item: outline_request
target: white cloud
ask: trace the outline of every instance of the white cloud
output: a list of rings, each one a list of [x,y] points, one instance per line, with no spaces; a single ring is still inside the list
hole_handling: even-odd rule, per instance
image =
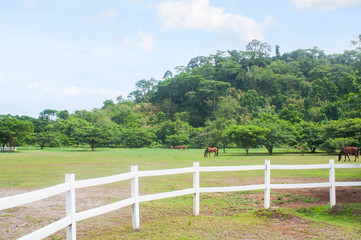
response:
[[[49,86],[49,84],[44,82],[33,82],[28,84],[27,83],[27,88],[32,89],[38,89],[40,90],[51,91],[56,89],[52,86]]]
[[[138,31],[138,35],[140,39],[139,47],[143,50],[146,51],[151,51],[153,49],[154,41],[153,36],[151,34],[142,32],[143,31]]]
[[[73,86],[69,86],[69,87],[60,88],[60,92],[60,93],[66,95],[70,96],[91,95],[99,95],[114,98],[120,95],[124,95],[125,94],[123,91],[119,90],[108,89],[102,88],[82,88]],[[35,90],[39,90],[51,92],[51,94],[55,93],[59,93],[58,92],[59,87],[55,87],[48,83],[40,82],[33,82],[28,84],[25,86],[29,89]]]
[[[86,88],[81,88],[73,86],[69,87],[67,87],[62,89],[61,92],[66,95],[76,96],[83,95],[101,95],[106,96],[112,98],[119,96],[119,95],[124,94],[123,92],[119,90],[115,90],[100,88],[99,89],[93,88],[88,89]]]
[[[274,20],[269,15],[263,23],[258,22],[253,19],[244,16],[240,14],[233,14],[224,12],[224,10],[220,8],[210,6],[208,0],[185,0],[175,1],[171,0],[158,4],[156,7],[159,15],[163,21],[163,25],[166,30],[175,29],[199,29],[212,32],[215,32],[220,35],[226,35],[225,32],[231,33],[232,35],[236,34],[238,38],[246,42],[256,39],[263,40],[263,35],[262,31],[269,27],[274,25]]]
[[[310,9],[320,11],[327,11],[335,9],[344,8],[349,8],[361,5],[361,0],[311,0],[291,0],[291,1],[297,8],[304,9]]]
[[[115,9],[111,9],[109,10],[102,11],[98,14],[93,16],[91,16],[87,18],[87,22],[91,24],[97,25],[103,28],[110,28],[110,24],[109,21],[116,18],[118,14],[117,13]]]
[[[139,30],[136,38],[133,38],[129,36],[125,36],[122,41],[122,45],[123,44],[127,46],[134,46],[142,50],[143,51],[149,51],[153,50],[154,43],[154,39],[152,35],[149,33],[144,33],[143,31]]]

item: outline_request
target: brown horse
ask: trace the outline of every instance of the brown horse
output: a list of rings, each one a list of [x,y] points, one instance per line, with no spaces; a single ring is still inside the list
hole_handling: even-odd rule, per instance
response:
[[[358,159],[360,155],[359,149],[356,147],[344,147],[340,152],[338,155],[338,161],[342,160],[341,159],[341,156],[344,155],[345,155],[345,160],[343,161],[346,161],[346,157],[347,155],[349,162],[350,160],[349,154],[354,155],[355,155],[355,160],[353,161],[356,161],[356,157]]]
[[[204,157],[207,157],[207,153],[209,158],[212,151],[213,152],[215,153],[214,157],[217,156],[218,158],[218,149],[215,147],[211,148],[209,147],[205,150],[204,155]]]
[[[187,146],[176,146],[172,147],[174,146],[170,146],[171,149],[180,149],[178,150],[182,149],[185,150],[185,149],[189,150],[189,147]]]

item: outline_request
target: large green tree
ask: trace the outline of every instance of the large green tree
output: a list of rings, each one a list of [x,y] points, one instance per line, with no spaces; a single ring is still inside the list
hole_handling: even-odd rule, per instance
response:
[[[95,147],[99,147],[108,145],[110,143],[111,139],[111,131],[109,127],[105,124],[99,123],[95,123],[83,122],[83,123],[79,128],[75,129],[73,136],[77,139],[78,142],[82,143],[89,144],[93,152],[95,149]]]
[[[285,120],[280,119],[275,115],[267,114],[263,114],[258,118],[253,120],[253,124],[260,127],[268,130],[266,133],[262,143],[267,149],[270,155],[272,155],[274,147],[285,145],[291,145],[297,144],[297,140],[299,133],[293,125],[289,122]]]
[[[211,144],[208,146],[218,146],[218,144],[221,144],[223,149],[224,153],[226,152],[226,147],[229,142],[229,138],[227,134],[223,134],[229,126],[234,125],[236,124],[236,120],[232,119],[226,120],[228,119],[222,118],[217,118],[213,121],[208,121],[206,122],[205,131],[202,133],[207,135],[212,140],[207,144]]]
[[[9,146],[14,146],[22,144],[24,140],[29,139],[34,130],[34,125],[29,121],[27,121],[21,120],[16,117],[9,115],[0,115],[0,142],[2,147]]]
[[[300,134],[300,140],[299,144],[301,147],[305,147],[310,149],[312,153],[316,152],[316,151],[324,141],[323,136],[323,130],[322,126],[318,123],[311,122],[307,122],[303,121],[298,126],[298,127]]]
[[[252,147],[256,147],[262,144],[266,139],[265,139],[267,135],[270,130],[268,129],[253,125],[233,125],[226,129],[226,130],[223,135],[225,137],[229,139],[230,141],[235,143],[242,148],[244,148],[246,152],[246,155],[248,155],[249,149]]]
[[[57,132],[47,131],[43,132],[34,133],[32,138],[34,143],[39,145],[42,148],[40,149],[44,149],[44,147],[56,147],[60,146],[62,141],[64,137],[65,136]]]

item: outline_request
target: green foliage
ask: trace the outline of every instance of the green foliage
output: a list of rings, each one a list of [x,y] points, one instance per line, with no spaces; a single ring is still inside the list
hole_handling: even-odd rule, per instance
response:
[[[34,130],[34,125],[29,121],[25,121],[9,115],[0,115],[0,143],[2,147],[7,146],[12,146],[21,145],[24,140],[29,139]]]
[[[299,133],[295,127],[288,121],[280,119],[275,115],[266,114],[262,114],[258,119],[254,119],[253,123],[257,126],[261,127],[265,129],[265,133],[264,139],[262,143],[268,150],[270,155],[274,154],[273,153],[273,148],[278,146],[287,145],[291,146],[296,144]]]
[[[323,144],[319,147],[323,150],[324,150],[329,153],[334,153],[337,149],[341,149],[346,146],[353,146],[357,145],[355,139],[349,138],[330,138],[326,140],[325,140]]]
[[[356,49],[339,54],[326,55],[324,51],[316,47],[309,49],[300,49],[281,55],[279,51],[280,46],[276,46],[276,57],[269,57],[271,46],[256,39],[251,41],[246,47],[246,51],[233,50],[217,52],[208,56],[199,56],[192,58],[186,66],[175,67],[175,74],[168,70],[164,75],[163,80],[149,79],[142,79],[135,84],[136,90],[130,93],[130,100],[124,100],[120,95],[115,103],[110,99],[103,101],[103,108],[90,110],[78,110],[71,114],[66,110],[61,111],[46,109],[40,113],[38,119],[22,116],[2,116],[0,124],[0,140],[2,145],[19,145],[31,143],[30,136],[34,131],[34,141],[41,146],[76,145],[89,144],[93,150],[96,147],[156,147],[174,145],[187,145],[200,148],[211,146],[217,146],[225,148],[230,144],[242,145],[246,149],[255,145],[265,145],[271,155],[275,146],[301,146],[313,152],[319,149],[331,152],[338,150],[341,146],[350,145],[360,146],[361,134],[361,68],[360,35],[351,42]],[[260,139],[245,144],[246,140],[239,134],[225,134],[225,128],[238,124],[241,128],[237,130],[248,136],[260,134]],[[267,134],[261,133],[258,128],[265,130]]]
[[[267,133],[271,130],[264,128],[263,128],[253,125],[233,125],[226,129],[226,130],[223,135],[223,136],[228,138],[230,141],[235,143],[246,150],[246,155],[248,155],[248,150],[252,147],[256,147],[266,140],[266,137]]]
[[[323,142],[324,141],[323,136],[323,130],[320,124],[311,122],[306,122],[304,121],[297,125],[298,130],[300,133],[300,139],[299,141],[302,146],[306,147],[311,150],[311,152],[315,153],[317,148],[318,149]]]
[[[123,132],[123,139],[122,144],[127,147],[132,148],[150,147],[149,146],[156,140],[156,135],[148,129],[132,128],[128,128],[130,129],[125,129]]]

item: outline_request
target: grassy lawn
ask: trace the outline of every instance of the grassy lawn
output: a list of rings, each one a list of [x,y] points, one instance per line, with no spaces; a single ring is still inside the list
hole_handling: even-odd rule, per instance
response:
[[[272,164],[321,164],[328,163],[329,159],[336,159],[336,155],[328,155],[323,153],[315,154],[303,154],[286,152],[287,150],[281,149],[272,156],[268,155],[266,149],[255,149],[250,151],[250,155],[246,156],[243,150],[235,149],[228,150],[224,154],[221,150],[218,158],[204,158],[202,149],[181,150],[159,149],[98,149],[92,152],[87,149],[75,149],[69,148],[37,150],[20,149],[17,153],[1,153],[0,158],[0,170],[1,174],[0,183],[0,187],[29,187],[40,188],[64,182],[64,177],[65,173],[75,173],[78,180],[112,175],[127,172],[129,172],[131,165],[138,165],[139,170],[150,170],[189,167],[193,165],[193,162],[200,162],[200,166],[223,166],[246,165],[259,165],[264,164],[265,159],[270,159]],[[272,172],[272,177],[317,177],[328,178],[328,173],[326,170],[294,171],[275,171]],[[341,178],[353,178],[359,177],[356,170],[338,170],[338,172],[347,172],[347,177],[342,174]],[[262,171],[255,171],[242,173],[246,175],[263,175]],[[229,173],[217,173],[218,177],[230,176]]]
[[[187,196],[141,203],[141,229],[136,231],[131,228],[130,210],[120,210],[78,223],[78,239],[246,239],[327,239],[333,238],[346,239],[354,239],[361,238],[361,200],[353,204],[339,205],[331,211],[327,205],[317,206],[317,199],[304,193],[288,194],[273,192],[274,199],[269,210],[263,210],[262,191],[210,194],[201,194],[201,216],[192,217],[192,196]],[[20,147],[18,153],[0,153],[0,188],[4,191],[14,189],[37,189],[63,183],[65,173],[76,173],[76,180],[100,177],[129,172],[131,165],[138,165],[139,170],[153,170],[188,167],[192,166],[194,162],[199,162],[201,166],[218,166],[259,165],[264,164],[265,159],[270,159],[272,164],[327,164],[331,158],[337,162],[337,156],[324,153],[302,154],[292,149],[275,149],[275,154],[270,156],[265,149],[251,149],[248,157],[244,150],[230,149],[225,153],[220,150],[218,158],[203,158],[203,149],[180,150],[160,149],[98,149],[93,152],[88,149],[60,148],[40,150]],[[263,183],[264,171],[244,171],[242,172],[227,172],[201,173],[201,187],[246,185]],[[171,176],[140,178],[140,193],[145,194],[184,189],[192,187],[192,173]],[[318,170],[272,170],[272,183],[288,181],[295,183],[328,181],[328,169]],[[361,181],[360,169],[337,169],[336,174],[337,181]],[[292,209],[282,206],[290,202],[307,202],[314,205],[310,207],[303,207]],[[59,232],[48,239],[62,239],[65,233]],[[109,199],[110,203],[116,199]],[[360,192],[359,187],[354,188]]]

